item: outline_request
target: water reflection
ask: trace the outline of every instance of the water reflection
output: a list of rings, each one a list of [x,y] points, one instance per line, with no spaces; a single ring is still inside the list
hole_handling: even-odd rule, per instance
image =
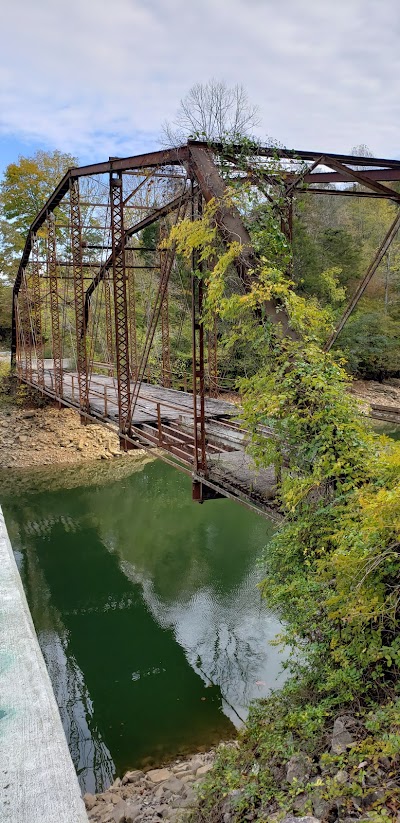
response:
[[[65,477],[64,489],[59,472],[25,477],[18,496],[9,497],[10,476],[0,492],[12,543],[20,555],[20,568],[35,624],[51,677],[75,764],[83,787],[90,791],[108,784],[116,772],[145,763],[157,764],[167,758],[226,738],[245,715],[250,699],[266,694],[278,681],[281,657],[270,643],[280,626],[262,605],[256,585],[261,573],[256,562],[273,529],[265,520],[228,501],[213,501],[201,506],[191,503],[188,478],[158,462],[139,465],[140,471],[124,472],[113,481],[107,463],[104,483],[97,463],[95,481],[84,467],[80,486],[78,467],[73,473],[73,483]]]

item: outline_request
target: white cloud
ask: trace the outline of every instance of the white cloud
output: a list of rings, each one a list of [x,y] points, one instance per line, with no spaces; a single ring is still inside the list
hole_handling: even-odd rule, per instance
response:
[[[377,155],[399,156],[397,129],[399,117],[399,9],[396,0],[270,0],[113,0],[69,0],[68,4],[55,0],[11,0],[2,11],[2,49],[0,55],[0,133],[38,141],[93,159],[145,150],[155,145],[163,119],[172,119],[180,99],[193,83],[215,76],[229,83],[243,83],[253,101],[260,105],[262,116],[261,135],[270,135],[290,147],[346,151],[356,144],[366,142]]]

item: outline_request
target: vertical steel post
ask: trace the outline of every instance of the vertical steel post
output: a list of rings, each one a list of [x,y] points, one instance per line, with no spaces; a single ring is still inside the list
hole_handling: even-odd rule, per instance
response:
[[[24,376],[27,381],[32,382],[32,349],[31,351],[32,340],[29,305],[29,295],[27,279],[27,272],[25,268],[22,277],[20,295],[20,315],[21,329],[23,341],[24,361]]]
[[[17,294],[13,294],[13,316],[15,339],[14,365],[18,376],[20,379],[22,376],[22,360],[21,356],[22,342],[22,334],[19,309],[19,293]]]
[[[107,271],[104,277],[103,282],[105,309],[106,336],[107,356],[107,362],[110,366],[109,371],[109,376],[114,376],[114,357],[113,334],[112,309],[111,304],[111,290],[108,271]]]
[[[208,360],[209,382],[209,391],[210,397],[217,397],[218,393],[218,381],[217,358],[217,319],[215,315],[212,329],[209,330],[208,339]]]
[[[204,354],[204,327],[201,321],[203,297],[203,284],[201,278],[195,273],[201,269],[201,264],[196,255],[193,253],[191,282],[192,288],[192,345],[193,391],[194,431],[194,469],[196,473],[204,474],[206,470],[205,416]],[[202,207],[201,195],[197,194],[196,198],[192,197],[192,220],[196,220],[201,213]]]
[[[42,330],[42,309],[40,279],[39,248],[38,240],[36,236],[32,234],[32,282],[33,304],[34,340],[35,345],[37,366],[36,364],[38,386],[44,388],[44,348]]]
[[[56,233],[54,214],[48,213],[46,222],[47,228],[49,285],[52,335],[52,348],[54,372],[54,388],[56,396],[61,399],[63,395],[62,345],[60,331],[59,308],[58,283]]]
[[[82,234],[79,192],[79,179],[70,179],[70,219],[71,247],[73,271],[75,310],[76,350],[79,396],[80,409],[84,412],[89,412],[88,366],[86,344],[85,300],[84,291],[82,257]],[[87,422],[87,417],[81,416],[82,422]]]
[[[167,388],[171,387],[171,371],[170,348],[169,316],[168,293],[168,281],[167,281],[161,304],[161,325],[162,347],[162,385]],[[161,250],[160,255],[160,269],[162,282],[166,280],[166,275],[165,271],[168,264],[167,252]]]
[[[133,252],[130,248],[125,251],[126,259],[127,276],[128,292],[129,316],[130,362],[130,369],[133,381],[136,381],[138,369],[137,344],[136,321],[136,305],[135,282],[135,276]]]
[[[25,352],[26,374],[27,379],[32,384],[32,356],[33,334],[33,326],[31,317],[30,298],[28,283],[28,273],[26,268],[25,270],[22,279],[24,307],[24,324],[25,346]]]
[[[112,258],[116,351],[119,421],[120,434],[124,435],[129,434],[129,428],[128,419],[130,407],[130,386],[129,343],[126,276],[125,263],[125,241],[123,207],[123,182],[121,173],[110,173],[110,182],[111,223],[112,245]]]

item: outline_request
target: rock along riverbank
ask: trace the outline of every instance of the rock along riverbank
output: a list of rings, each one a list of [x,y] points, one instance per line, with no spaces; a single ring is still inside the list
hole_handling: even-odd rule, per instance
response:
[[[97,795],[85,794],[84,799],[90,823],[159,823],[160,819],[175,823],[185,820],[196,803],[197,793],[206,774],[211,769],[214,758],[214,751],[205,753],[197,754],[185,759],[178,759],[166,767],[155,769],[145,772],[137,770],[127,772],[122,780],[118,778],[108,790]]]
[[[57,464],[77,464],[99,459],[105,460],[121,457],[117,433],[100,424],[81,425],[78,413],[66,407],[60,410],[53,406],[47,405],[42,408],[20,408],[14,405],[8,404],[0,407],[0,468],[24,468]]]

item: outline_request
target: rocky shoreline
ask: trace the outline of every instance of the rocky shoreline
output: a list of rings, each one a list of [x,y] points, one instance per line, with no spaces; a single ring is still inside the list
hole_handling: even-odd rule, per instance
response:
[[[82,425],[76,411],[66,408],[60,410],[51,404],[40,408],[22,408],[9,404],[0,406],[0,468],[12,468],[16,469],[57,464],[77,464],[99,459],[106,460],[122,457],[124,453],[120,451],[117,433],[100,424]]]
[[[197,799],[197,792],[205,776],[212,767],[214,759],[214,750],[206,753],[199,753],[187,758],[177,759],[166,767],[145,771],[135,770],[127,772],[122,779],[117,778],[107,791],[94,795],[85,793],[84,800],[90,823],[157,823],[162,819],[176,823],[187,818]]]

